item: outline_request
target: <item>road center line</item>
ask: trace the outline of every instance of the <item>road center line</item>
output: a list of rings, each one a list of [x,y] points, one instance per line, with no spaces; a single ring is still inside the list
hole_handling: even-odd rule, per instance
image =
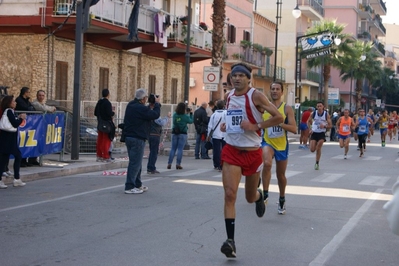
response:
[[[342,228],[333,238],[321,251],[317,257],[311,262],[310,262],[309,266],[321,266],[325,264],[332,256],[345,239],[352,231],[359,222],[363,216],[369,209],[376,199],[378,199],[383,189],[377,189],[369,198],[356,212],[348,221]]]

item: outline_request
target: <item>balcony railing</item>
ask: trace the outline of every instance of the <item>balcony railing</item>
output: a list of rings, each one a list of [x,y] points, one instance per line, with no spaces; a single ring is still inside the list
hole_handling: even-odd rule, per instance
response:
[[[387,11],[386,4],[381,0],[380,1],[380,3],[383,10],[385,10],[385,14]]]
[[[259,69],[258,70],[257,76],[265,78],[270,78],[270,79],[274,77],[274,65],[270,64],[266,64],[266,66]],[[286,71],[284,68],[280,67],[276,67],[276,79],[278,80],[285,81],[286,77]]]
[[[319,83],[321,79],[320,77],[320,73],[312,71],[306,71],[306,79],[310,81],[312,81],[318,83]]]
[[[371,41],[371,34],[367,31],[365,31],[359,30],[357,36],[358,39],[362,39],[367,41]]]
[[[318,0],[300,0],[298,4],[299,4],[299,9],[301,5],[304,6],[309,6],[311,7],[323,17],[324,17],[324,9],[321,4],[320,4]]]
[[[187,27],[181,22],[177,16],[149,6],[141,5],[139,9],[138,28],[139,31],[149,34],[154,34],[155,30],[155,25],[154,16],[159,12],[169,16],[172,25],[166,29],[166,34],[168,39],[181,42],[186,43]],[[116,0],[102,0],[90,8],[90,12],[92,19],[100,20],[101,21],[125,28],[127,28],[132,8],[130,1]],[[212,49],[212,34],[209,32],[204,30],[198,26],[191,24],[191,34],[190,41],[191,45],[204,49]],[[56,0],[54,7],[54,15],[67,15],[72,4],[73,0]]]
[[[225,52],[224,57],[225,62],[227,60],[240,61],[245,62],[258,67],[262,67],[266,65],[265,64],[266,54],[258,51],[254,49],[251,47],[244,47],[240,45],[231,45],[227,44]]]

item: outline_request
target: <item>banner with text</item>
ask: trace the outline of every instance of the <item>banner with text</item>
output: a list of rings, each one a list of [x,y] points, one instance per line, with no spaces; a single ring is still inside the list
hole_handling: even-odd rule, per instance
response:
[[[19,147],[22,154],[22,158],[33,157],[60,152],[63,147],[63,137],[65,125],[65,114],[61,111],[56,113],[52,113],[28,115],[26,120],[26,124],[19,127],[18,131],[19,139]]]

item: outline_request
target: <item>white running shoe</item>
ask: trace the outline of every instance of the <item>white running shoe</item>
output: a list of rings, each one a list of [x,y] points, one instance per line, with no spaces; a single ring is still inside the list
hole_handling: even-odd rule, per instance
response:
[[[344,159],[347,159],[347,155],[345,153],[344,155]]]
[[[148,191],[148,187],[146,186],[142,186],[138,189],[140,189],[144,192]]]
[[[14,187],[22,186],[21,187],[26,185],[27,184],[21,181],[23,180],[19,179],[14,179],[13,184]]]
[[[0,182],[0,189],[6,189],[8,186],[3,183],[5,182],[1,181]]]
[[[134,189],[126,190],[125,189],[125,194],[142,194],[144,191],[142,189],[138,188],[132,188]]]

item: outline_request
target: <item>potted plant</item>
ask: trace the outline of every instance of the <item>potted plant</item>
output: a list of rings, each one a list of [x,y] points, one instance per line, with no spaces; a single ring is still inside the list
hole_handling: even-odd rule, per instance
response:
[[[262,51],[263,51],[264,54],[266,54],[266,56],[271,56],[273,54],[273,50],[267,47],[263,47]]]
[[[240,54],[236,53],[234,53],[233,55],[232,53],[232,58],[236,60],[240,58]]]
[[[245,40],[241,40],[240,45],[242,46],[240,47],[247,48],[252,46],[252,43],[249,41]]]
[[[188,16],[182,16],[184,17],[180,17],[179,19],[182,23],[183,25],[187,25],[188,23]]]
[[[252,45],[252,46],[254,50],[258,52],[262,52],[263,48],[263,46],[259,44],[255,43]]]
[[[200,22],[199,27],[205,31],[208,30],[208,27],[205,22]]]

